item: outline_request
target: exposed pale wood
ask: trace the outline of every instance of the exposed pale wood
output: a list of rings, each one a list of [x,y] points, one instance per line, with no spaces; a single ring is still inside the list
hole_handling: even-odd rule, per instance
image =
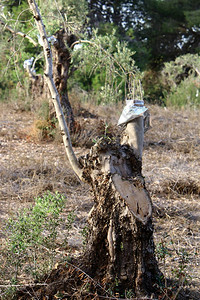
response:
[[[32,71],[30,66],[27,66],[26,69],[28,73],[30,78],[34,80],[38,77],[32,72]]]
[[[137,296],[146,295],[154,291],[154,284],[159,273],[154,253],[152,218],[152,203],[149,195],[145,187],[144,179],[141,173],[141,162],[135,154],[133,149],[129,144],[123,145],[101,138],[91,149],[90,153],[81,159],[84,169],[83,173],[87,182],[91,185],[94,197],[94,206],[90,212],[88,222],[89,231],[88,236],[88,241],[83,259],[86,271],[93,277],[101,280],[103,278],[104,282],[111,284],[117,279],[119,284],[118,288],[131,288]]]
[[[113,182],[117,191],[118,191],[120,195],[128,206],[131,212],[137,219],[141,221],[145,224],[151,216],[152,214],[152,207],[150,199],[144,188],[142,187],[139,188],[135,186],[133,182],[129,180],[124,180],[120,175],[116,174],[112,176],[112,178]]]
[[[137,156],[141,159],[142,159],[143,148],[144,138],[144,123],[143,116],[141,116],[137,118],[126,124],[126,127],[124,131],[124,135],[122,140],[122,144],[128,144],[133,148],[136,155]]]

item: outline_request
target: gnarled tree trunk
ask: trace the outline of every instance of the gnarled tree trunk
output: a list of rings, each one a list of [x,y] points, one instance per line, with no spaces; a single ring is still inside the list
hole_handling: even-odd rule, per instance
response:
[[[91,150],[87,156],[81,159],[81,162],[84,167],[83,176],[88,182],[92,188],[95,203],[90,213],[88,222],[89,226],[88,239],[86,250],[84,256],[84,264],[88,273],[95,278],[114,287],[116,281],[118,282],[118,286],[121,290],[130,289],[134,291],[136,296],[143,295],[148,295],[155,292],[154,285],[159,272],[156,260],[154,254],[153,229],[152,220],[152,205],[150,197],[145,187],[144,179],[141,173],[141,161],[136,156],[133,149],[129,144],[123,145],[115,143],[111,143],[107,138],[102,138]]]
[[[52,59],[53,75],[53,79],[60,98],[60,101],[70,132],[73,132],[75,123],[73,112],[69,99],[68,94],[67,82],[68,82],[71,59],[70,53],[68,48],[75,42],[75,36],[67,34],[63,28],[55,33],[56,42],[53,43],[52,48],[52,53],[53,61]],[[41,105],[42,101],[47,100],[49,103],[49,118],[56,117],[55,112],[54,106],[52,105],[51,96],[47,82],[44,78],[46,77],[39,74],[37,75],[32,72],[31,68],[27,68],[31,82],[30,87],[32,96],[34,101],[39,103],[35,104],[37,110],[37,104]]]
[[[69,76],[69,71],[71,62],[71,58],[70,53],[67,47],[67,46],[70,47],[75,41],[75,36],[73,35],[68,35],[68,33],[63,29],[62,29],[58,31],[54,35],[57,41],[55,42],[53,48],[52,46],[53,66],[53,76],[56,87],[59,93],[61,104],[68,125],[71,133],[73,131],[75,122],[73,113],[70,102],[69,101],[67,84]]]

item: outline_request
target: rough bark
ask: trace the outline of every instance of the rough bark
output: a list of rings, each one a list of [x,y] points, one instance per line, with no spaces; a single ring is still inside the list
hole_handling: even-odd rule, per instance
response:
[[[61,104],[65,115],[67,119],[67,123],[71,132],[73,131],[75,122],[73,113],[70,102],[69,103],[67,83],[69,76],[69,71],[71,62],[71,58],[70,53],[68,49],[75,40],[75,39],[74,35],[68,35],[68,34],[64,29],[60,29],[54,36],[55,36],[57,41],[52,48],[53,62],[53,76],[56,87],[59,93],[60,97]]]
[[[29,88],[31,92],[32,108],[35,111],[39,110],[41,107],[42,103],[44,103],[44,101],[49,102],[49,119],[51,119],[52,115],[51,117],[50,111],[52,111],[51,107],[53,106],[52,103],[50,92],[46,81],[45,80],[44,76],[40,75],[42,74],[37,74],[33,73],[30,66],[29,65],[26,69],[29,75],[29,80],[30,80],[29,84]],[[54,109],[54,113],[55,115],[55,111]]]
[[[83,260],[86,267],[86,271],[93,277],[115,288],[115,283],[118,282],[118,290],[132,289],[137,296],[148,295],[155,292],[154,285],[159,272],[154,254],[153,229],[152,220],[152,205],[150,197],[145,187],[144,179],[141,173],[141,162],[136,156],[133,149],[128,145],[121,145],[114,143],[102,138],[91,150],[87,156],[81,159],[81,162],[84,167],[83,175],[92,188],[95,203],[89,215],[88,224],[89,228],[87,245]]]
[[[74,131],[75,123],[73,112],[69,99],[68,94],[67,81],[68,83],[70,65],[71,59],[70,53],[68,49],[75,40],[74,35],[68,35],[63,28],[55,33],[56,42],[51,46],[52,51],[53,61],[53,79],[60,98],[60,102],[66,119],[67,124],[71,133]],[[47,82],[44,76],[40,75],[33,75],[28,69],[31,84],[30,88],[33,99],[36,103],[36,109],[38,105],[44,100],[49,101],[49,115],[50,119],[55,117],[55,110],[50,101],[51,97],[48,86]]]

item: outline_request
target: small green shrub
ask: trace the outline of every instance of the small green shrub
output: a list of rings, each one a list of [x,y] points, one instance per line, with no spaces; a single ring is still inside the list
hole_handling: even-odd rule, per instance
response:
[[[184,249],[178,248],[172,239],[170,239],[168,235],[164,235],[163,239],[157,244],[156,249],[156,254],[159,264],[159,266],[163,274],[162,278],[158,278],[160,292],[164,295],[163,297],[167,299],[173,299],[173,300],[177,299],[178,295],[187,283],[190,276],[188,271],[189,263],[189,256],[188,252]],[[171,262],[169,267],[169,261]]]
[[[40,140],[53,140],[55,137],[58,131],[57,124],[57,119],[55,118],[50,119],[52,120],[36,120],[34,123],[33,130],[34,128],[33,132],[35,132],[36,137]]]
[[[6,239],[3,251],[3,255],[5,263],[3,265],[1,277],[4,278],[4,283],[20,283],[22,279],[26,278],[26,281],[32,281],[40,278],[44,274],[50,271],[53,267],[58,259],[62,259],[64,256],[58,258],[58,255],[55,250],[58,246],[58,234],[61,227],[68,232],[71,228],[75,216],[73,212],[69,214],[66,221],[61,216],[61,214],[65,205],[66,201],[65,197],[57,192],[53,194],[49,192],[42,197],[35,198],[35,205],[27,209],[24,209],[18,212],[16,218],[9,219],[6,228]],[[59,243],[59,247],[66,246]],[[67,242],[65,238],[63,244]]]
[[[88,226],[84,226],[84,227],[81,232],[81,233],[83,240],[83,248],[85,248],[87,243],[87,239],[89,234],[89,230]]]
[[[172,62],[165,63],[162,73],[163,94],[165,94],[166,105],[171,106],[180,107],[191,106],[195,106],[195,107],[200,105],[200,82],[199,78],[200,74],[200,58],[198,54],[188,54],[176,58],[175,61],[170,61]]]
[[[194,107],[200,106],[200,90],[197,85],[196,83],[196,79],[193,77],[189,77],[182,81],[181,82],[178,86],[172,89],[171,92],[167,93],[165,99],[166,97],[166,105],[169,106],[173,106],[177,108],[180,107]]]

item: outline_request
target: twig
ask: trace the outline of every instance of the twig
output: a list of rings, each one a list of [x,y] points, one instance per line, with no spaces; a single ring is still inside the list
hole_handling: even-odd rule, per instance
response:
[[[94,300],[96,295],[97,298],[96,299],[102,298],[103,299],[114,300],[112,299],[123,300],[127,300],[127,298],[121,298],[117,297],[116,299],[116,297],[102,296],[89,293],[87,295],[89,296],[90,295],[95,297],[93,298]],[[131,299],[136,300],[158,300],[155,298],[145,298],[147,297],[138,298],[136,297],[135,299],[135,297]]]
[[[105,50],[107,49],[105,49],[100,45],[98,45],[94,42],[87,40],[81,40],[74,42],[71,46],[71,48],[77,44],[86,43],[91,45],[97,48],[99,48],[110,58],[118,65],[124,74],[126,74],[125,70],[124,69],[114,57]]]
[[[0,285],[0,288],[4,288],[17,287],[27,288],[28,287],[43,286],[48,286],[48,284],[46,283],[39,283],[35,284],[31,283],[29,284],[23,285],[19,284],[15,284],[9,285],[11,284],[5,285]]]
[[[5,69],[3,72],[4,75],[7,71],[11,61],[14,56],[20,51],[22,43],[23,43],[25,36],[20,42],[17,50],[14,49],[13,52],[8,61]],[[31,29],[29,32],[30,32],[33,30]]]
[[[20,31],[15,31],[12,27],[8,25],[1,19],[0,20],[0,24],[2,25],[9,31],[14,35],[18,35],[24,38],[26,38],[35,46],[36,46],[39,44],[33,40],[30,36]]]
[[[104,292],[108,294],[109,292],[98,283],[91,277],[85,272],[83,270],[76,266],[68,262],[66,263],[68,264],[77,270],[82,273],[93,282],[95,286],[99,286]],[[120,299],[115,297],[113,298],[111,299]]]

